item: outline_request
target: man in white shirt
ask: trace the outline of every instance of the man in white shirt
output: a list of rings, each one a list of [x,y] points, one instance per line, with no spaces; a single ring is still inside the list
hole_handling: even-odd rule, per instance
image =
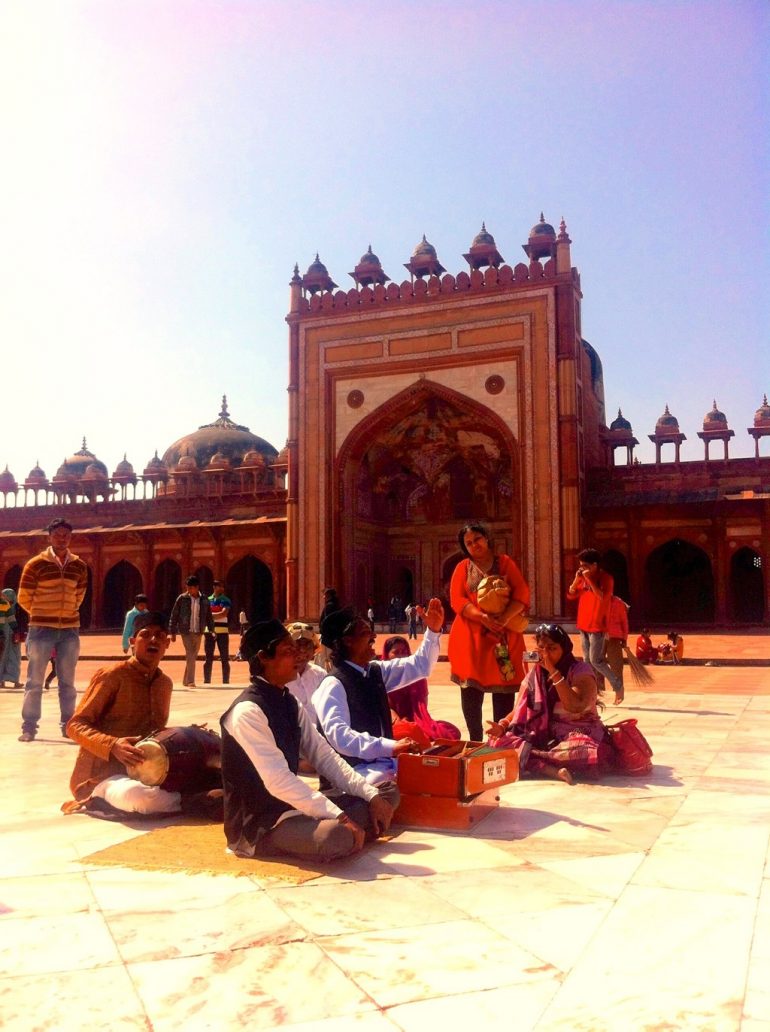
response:
[[[296,646],[289,633],[278,620],[257,622],[244,637],[243,653],[250,665],[251,683],[222,716],[222,774],[224,791],[225,833],[229,849],[240,856],[290,855],[332,860],[360,850],[365,842],[387,831],[398,800],[398,791],[394,784],[379,790],[370,785],[335,753],[314,727],[303,708],[285,686],[296,671]],[[300,758],[308,760],[340,793],[333,801],[297,776]]]
[[[328,615],[321,627],[322,639],[332,651],[333,669],[312,696],[321,729],[330,745],[370,784],[381,784],[395,778],[397,757],[400,753],[418,751],[416,743],[409,738],[398,740],[393,738],[392,720],[386,692],[428,676],[439,657],[440,633],[444,620],[444,611],[440,599],[432,598],[426,610],[418,609],[428,628],[415,655],[391,660],[373,662],[375,639],[366,620],[356,616],[350,608]]]
[[[327,670],[312,661],[319,648],[319,641],[310,624],[299,622],[294,622],[287,625],[287,629],[295,644],[297,652],[297,664],[296,675],[286,686],[302,705],[310,718],[313,725],[317,726],[317,717],[312,702],[312,695],[327,675]]]

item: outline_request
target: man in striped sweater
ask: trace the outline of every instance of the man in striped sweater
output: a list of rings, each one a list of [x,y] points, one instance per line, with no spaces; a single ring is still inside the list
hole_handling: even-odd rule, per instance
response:
[[[43,680],[52,649],[56,649],[61,731],[66,738],[66,725],[75,710],[76,693],[74,680],[80,645],[79,636],[80,617],[79,610],[86,593],[88,572],[85,562],[68,550],[73,529],[67,520],[58,517],[48,525],[49,547],[26,563],[22,573],[17,602],[29,615],[29,628],[27,640],[28,669],[22,712],[22,731],[19,742],[31,742],[35,739],[41,714],[41,703]]]

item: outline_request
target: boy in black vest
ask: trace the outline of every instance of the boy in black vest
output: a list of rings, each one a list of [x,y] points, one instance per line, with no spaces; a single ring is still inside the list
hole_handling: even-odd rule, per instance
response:
[[[395,779],[397,758],[400,753],[420,751],[410,738],[394,740],[387,692],[428,676],[439,657],[440,633],[444,620],[444,612],[440,599],[432,598],[426,610],[416,607],[427,628],[419,648],[414,655],[390,660],[373,662],[375,638],[367,620],[356,616],[350,608],[331,613],[321,625],[322,640],[331,650],[333,665],[330,674],[318,687],[312,697],[320,728],[330,745],[370,784],[378,785]]]
[[[337,859],[362,849],[365,839],[373,839],[388,829],[399,798],[395,785],[381,791],[370,785],[336,754],[318,733],[305,712],[285,686],[296,674],[297,662],[296,645],[286,628],[277,620],[258,622],[245,634],[241,653],[250,663],[251,683],[222,716],[222,773],[224,789],[225,832],[229,849],[243,858],[283,854],[327,860]],[[297,776],[300,757],[304,758],[341,793],[333,801]]]

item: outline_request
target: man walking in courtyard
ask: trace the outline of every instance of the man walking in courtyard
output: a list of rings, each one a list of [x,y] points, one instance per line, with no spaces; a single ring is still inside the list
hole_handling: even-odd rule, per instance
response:
[[[174,604],[169,621],[169,631],[173,643],[180,632],[185,652],[185,670],[183,678],[183,686],[195,687],[195,667],[204,629],[213,634],[214,626],[208,598],[200,592],[199,578],[194,574],[186,579],[186,591],[178,596]]]
[[[72,525],[64,518],[56,518],[48,525],[49,547],[27,562],[22,572],[17,602],[29,615],[29,628],[27,640],[28,669],[22,711],[22,731],[18,741],[28,743],[35,739],[41,714],[41,701],[45,671],[54,648],[56,653],[61,733],[66,738],[66,725],[75,710],[76,692],[74,680],[79,651],[80,607],[87,591],[88,571],[85,562],[69,550],[72,533]]]
[[[232,606],[231,600],[224,592],[224,586],[220,580],[215,580],[213,584],[213,594],[208,598],[214,626],[214,634],[206,633],[204,644],[205,660],[203,670],[204,684],[210,684],[215,652],[215,646],[218,650],[222,666],[222,684],[229,685],[230,673],[229,640],[229,619]]]

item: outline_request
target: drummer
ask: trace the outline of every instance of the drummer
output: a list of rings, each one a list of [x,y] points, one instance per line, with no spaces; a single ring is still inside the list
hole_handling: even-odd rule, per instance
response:
[[[168,724],[173,681],[158,668],[170,644],[165,619],[161,613],[147,612],[137,615],[131,640],[135,652],[132,657],[111,667],[97,670],[66,728],[67,735],[80,746],[70,782],[74,800],[62,805],[64,813],[86,810],[118,811],[148,815],[180,812],[181,808],[181,793],[144,785],[126,775],[126,767],[145,758],[135,745],[143,738]]]

